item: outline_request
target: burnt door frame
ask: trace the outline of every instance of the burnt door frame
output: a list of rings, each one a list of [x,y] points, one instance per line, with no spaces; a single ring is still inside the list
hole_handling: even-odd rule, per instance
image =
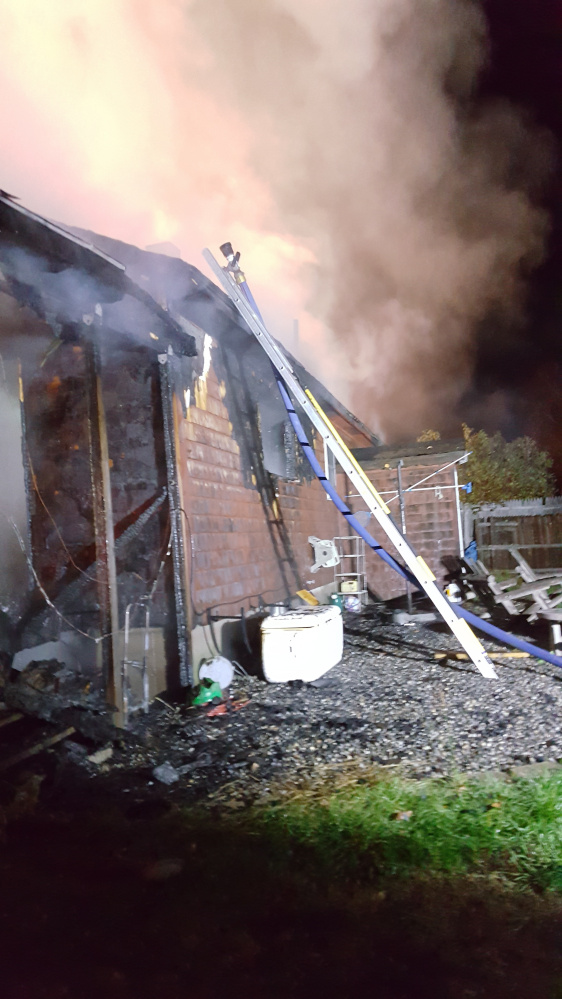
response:
[[[165,457],[166,461],[168,501],[169,505],[173,572],[173,582],[178,660],[178,678],[181,687],[193,686],[193,677],[191,647],[191,628],[190,567],[186,559],[186,549],[191,540],[186,537],[185,523],[186,519],[181,489],[181,478],[178,468],[178,437],[179,429],[178,402],[175,389],[178,373],[174,368],[178,360],[170,346],[167,353],[158,356],[159,361]]]

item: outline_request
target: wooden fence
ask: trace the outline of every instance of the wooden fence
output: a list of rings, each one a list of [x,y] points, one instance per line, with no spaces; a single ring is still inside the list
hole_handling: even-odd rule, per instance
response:
[[[515,569],[515,564],[508,547],[515,545],[534,569],[562,568],[562,496],[544,500],[514,501],[496,505],[485,505],[472,509],[471,517],[465,518],[467,536],[470,529],[466,520],[472,519],[472,536],[476,540],[479,557],[491,571]]]

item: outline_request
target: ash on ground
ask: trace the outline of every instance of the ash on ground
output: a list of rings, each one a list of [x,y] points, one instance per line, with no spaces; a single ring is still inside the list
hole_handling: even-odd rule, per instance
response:
[[[237,677],[231,689],[231,701],[224,714],[210,713],[213,707],[169,707],[157,700],[146,719],[137,722],[136,741],[115,748],[111,759],[98,766],[70,742],[62,750],[70,767],[89,768],[92,783],[101,780],[132,796],[165,792],[178,802],[227,801],[232,804],[263,799],[282,785],[303,786],[351,769],[371,773],[377,769],[414,778],[507,770],[524,765],[562,761],[562,671],[533,659],[500,659],[496,664],[498,680],[484,679],[470,662],[435,660],[435,652],[453,647],[449,635],[426,626],[403,627],[392,624],[371,607],[360,617],[346,616],[344,656],[341,663],[314,685],[298,682],[272,685],[253,677]],[[488,652],[498,651],[500,646],[485,641]]]

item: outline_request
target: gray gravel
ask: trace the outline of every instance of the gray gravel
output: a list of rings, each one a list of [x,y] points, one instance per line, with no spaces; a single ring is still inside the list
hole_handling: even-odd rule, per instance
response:
[[[149,717],[140,747],[118,751],[104,770],[128,771],[129,786],[155,787],[154,767],[169,763],[181,776],[165,793],[191,800],[215,795],[227,786],[243,796],[258,796],[274,783],[306,780],[325,768],[385,766],[409,778],[459,773],[507,770],[517,765],[562,760],[562,671],[529,658],[498,661],[499,680],[485,680],[469,662],[436,662],[434,652],[455,647],[452,639],[426,626],[406,627],[391,625],[373,609],[347,620],[344,658],[316,687],[299,683],[272,686],[255,678],[236,678],[233,691],[235,699],[250,699],[247,705],[222,717],[208,718],[205,709],[167,709],[160,703]],[[485,642],[490,651],[500,646]],[[105,768],[91,767],[92,775]]]

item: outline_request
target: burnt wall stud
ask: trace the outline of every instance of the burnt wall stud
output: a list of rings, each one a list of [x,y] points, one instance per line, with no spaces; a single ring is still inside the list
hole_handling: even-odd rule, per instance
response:
[[[24,483],[26,498],[26,539],[28,551],[32,552],[32,542],[31,519],[35,503],[35,495],[32,484],[32,480],[27,442],[27,423],[25,409],[25,404],[24,387],[22,366],[19,362],[18,369],[19,403],[20,407],[21,436],[22,458],[24,477]]]
[[[176,442],[177,433],[173,367],[174,355],[171,346],[166,354],[159,355],[161,382],[164,439],[168,484],[167,489],[168,493],[170,516],[176,621],[178,653],[179,681],[181,686],[191,686],[193,681],[190,651],[190,629],[189,625],[190,607],[186,591],[187,574],[185,552],[185,540],[180,486],[177,465],[178,448]]]
[[[111,489],[106,420],[103,400],[100,359],[97,346],[90,341],[84,340],[86,363],[86,386],[88,401],[88,418],[93,509],[96,552],[96,570],[100,617],[102,664],[106,702],[113,711],[115,724],[120,728],[123,724],[123,696],[120,665],[117,660],[118,650],[117,639],[119,628],[117,582]]]

